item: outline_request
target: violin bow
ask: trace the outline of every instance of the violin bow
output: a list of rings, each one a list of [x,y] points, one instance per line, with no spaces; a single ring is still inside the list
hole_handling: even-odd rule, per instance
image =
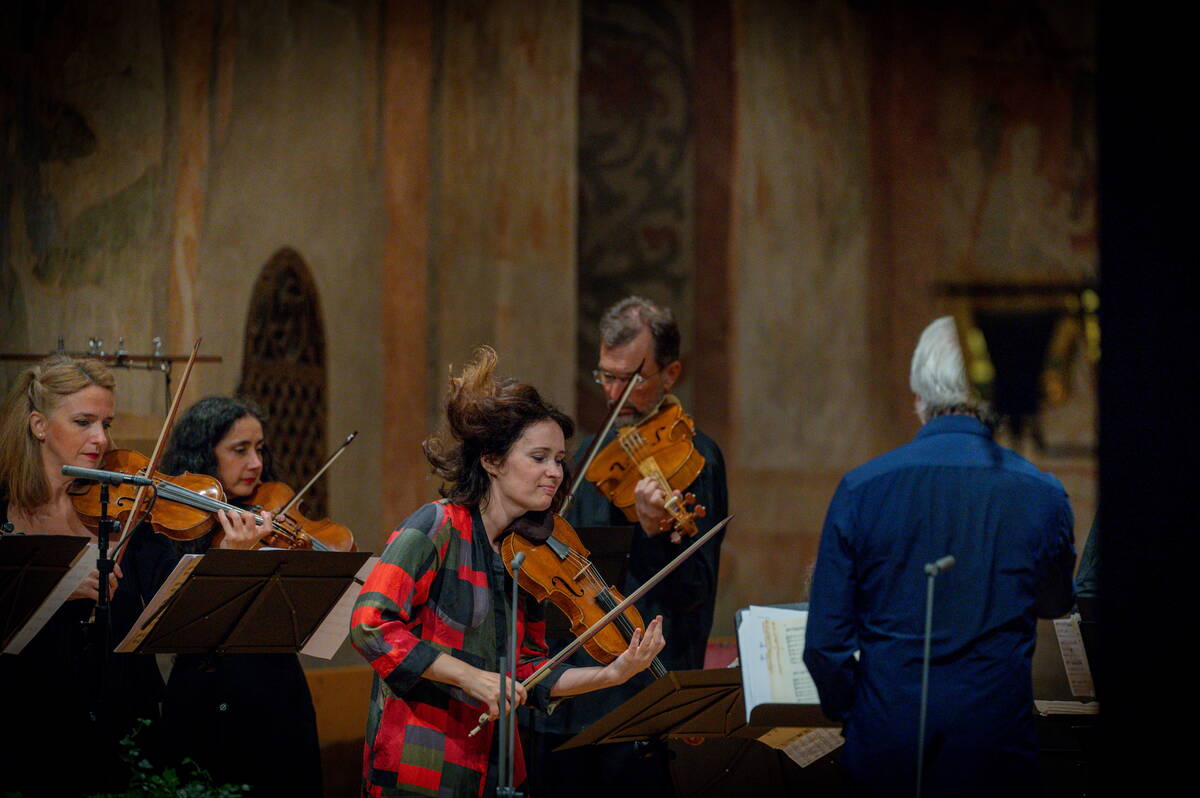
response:
[[[276,516],[284,516],[292,507],[296,506],[300,499],[338,458],[356,437],[359,432],[353,431],[338,448],[330,456],[327,460],[309,481],[298,491],[294,494],[292,498],[277,511]]]
[[[629,381],[619,400],[615,403],[599,433],[597,434],[583,459],[568,493],[558,511],[559,515],[565,517],[577,490],[584,480],[586,472],[597,455],[604,440],[611,430],[617,418],[635,387],[646,379],[641,376],[641,371],[645,364],[644,358]]]
[[[196,362],[202,338],[197,338],[194,342],[191,354],[178,384],[171,404],[146,468],[146,476],[151,477],[157,468],[166,441],[172,428],[193,368]],[[122,529],[122,533],[114,549],[114,560],[119,562],[126,546],[134,531],[149,511],[149,507],[138,517],[147,487],[141,485],[137,491],[126,523]]]
[[[527,689],[531,688],[548,676],[552,669],[574,653],[608,624],[621,614],[696,552],[704,544],[725,527],[734,516],[730,515],[699,537],[686,549],[679,554],[656,574],[640,586],[557,654],[543,663],[522,684]],[[467,736],[475,736],[492,717],[485,713],[480,716],[478,725]],[[515,663],[513,669],[515,675]]]

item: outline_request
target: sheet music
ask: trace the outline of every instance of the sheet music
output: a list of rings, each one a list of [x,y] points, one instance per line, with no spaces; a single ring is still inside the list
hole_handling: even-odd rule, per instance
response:
[[[1088,715],[1094,715],[1099,714],[1100,708],[1099,702],[1094,701],[1084,702],[1069,701],[1039,700],[1035,699],[1035,708],[1042,716],[1057,714]]]
[[[1055,619],[1053,623],[1067,677],[1072,695],[1078,697],[1090,697],[1095,695],[1095,691],[1090,668],[1079,627],[1079,614],[1074,614],[1067,618]]]
[[[743,689],[748,722],[754,708],[761,704],[770,703],[815,705],[819,703],[816,687],[802,660],[807,619],[807,611],[756,606],[752,605],[742,612],[737,632],[739,655],[743,676]]]
[[[332,659],[348,635],[354,605],[366,579],[381,558],[373,556],[366,561],[356,574],[354,580],[347,588],[299,653],[326,659]]]
[[[90,571],[96,568],[98,556],[98,545],[89,542],[80,552],[70,568],[25,625],[11,640],[3,653],[8,654],[19,654],[82,583]]]
[[[767,665],[770,682],[770,698],[773,703],[819,704],[817,689],[803,662],[807,616],[807,612],[797,612],[796,617],[784,619],[766,619],[762,620]]]
[[[844,740],[839,730],[830,728],[808,728],[778,727],[757,739],[768,745],[782,751],[800,767],[806,767],[842,745]]]
[[[126,653],[135,651],[152,629],[162,610],[203,558],[201,554],[185,554],[180,560],[152,599],[143,610],[126,636],[116,648],[115,652]]]

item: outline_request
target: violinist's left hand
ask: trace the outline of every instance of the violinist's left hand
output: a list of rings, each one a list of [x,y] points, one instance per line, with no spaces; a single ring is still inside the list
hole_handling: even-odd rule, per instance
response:
[[[665,508],[666,496],[658,482],[653,477],[644,477],[637,484],[634,491],[635,509],[640,525],[647,536],[652,537],[662,534],[661,522],[669,518],[669,513]],[[682,492],[674,491],[677,497],[682,499]]]
[[[638,673],[648,668],[653,660],[665,646],[665,640],[662,631],[662,616],[658,615],[647,626],[646,630],[636,630],[631,639],[629,646],[616,660],[604,667],[605,675],[614,684],[622,684]]]
[[[221,533],[216,543],[217,548],[246,550],[254,548],[260,540],[272,531],[272,514],[265,511],[261,515],[264,524],[258,525],[251,513],[218,510],[216,515],[221,527]]]

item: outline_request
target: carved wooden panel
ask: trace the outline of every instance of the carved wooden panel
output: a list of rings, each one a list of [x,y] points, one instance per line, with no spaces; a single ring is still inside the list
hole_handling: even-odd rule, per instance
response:
[[[256,282],[247,319],[243,368],[239,394],[257,403],[267,413],[267,441],[272,453],[276,477],[298,491],[318,469],[326,458],[327,381],[325,363],[325,341],[316,286],[299,253],[284,247],[271,258]],[[303,512],[312,518],[327,516],[327,477],[322,477],[304,496]]]

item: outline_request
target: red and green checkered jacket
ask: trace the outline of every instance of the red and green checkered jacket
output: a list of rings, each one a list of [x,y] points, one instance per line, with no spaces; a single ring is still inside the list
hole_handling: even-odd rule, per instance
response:
[[[481,669],[498,672],[506,631],[511,624],[502,564],[490,546],[477,510],[441,501],[422,507],[395,530],[358,598],[351,620],[351,642],[375,670],[365,744],[363,795],[482,796],[487,779],[496,724],[490,722],[476,737],[467,737],[485,707],[456,687],[421,678],[424,670],[443,652]],[[543,623],[537,603],[522,593],[518,615],[518,678],[526,679],[546,658]],[[547,709],[550,689],[567,666],[561,666],[529,693],[529,705]],[[518,744],[515,783],[524,780],[524,763]]]

